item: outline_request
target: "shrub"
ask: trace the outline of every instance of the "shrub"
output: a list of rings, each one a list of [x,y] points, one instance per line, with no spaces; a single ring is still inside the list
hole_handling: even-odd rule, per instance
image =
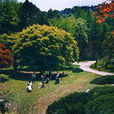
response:
[[[96,102],[96,99],[100,99],[99,106],[102,105],[103,101],[102,101],[104,97],[101,96],[107,96],[109,97],[105,99],[110,101],[108,102],[105,107],[106,110],[108,110],[108,107],[106,107],[108,104],[108,103],[112,103],[111,102],[110,96],[113,100],[112,101],[113,103],[114,97],[111,95],[114,95],[114,87],[98,87],[93,89],[90,92],[86,93],[85,92],[79,93],[74,93],[66,97],[62,98],[58,101],[54,102],[53,104],[49,106],[47,110],[47,114],[85,114],[90,111],[87,107],[86,104],[90,106],[89,103],[92,102],[90,103],[94,102],[94,99]],[[101,114],[99,113],[94,113],[97,114]],[[112,106],[113,105],[109,106],[112,107]],[[95,105],[91,105],[93,106]],[[104,112],[103,114],[105,114]],[[112,109],[111,110],[112,112]]]
[[[65,70],[72,70],[72,72],[77,73],[82,72],[84,71],[77,66],[75,65],[66,65],[68,66],[64,66],[60,69]]]
[[[76,112],[76,114],[83,114],[84,110],[84,106],[86,99],[87,94],[85,93],[76,93],[72,94],[59,100],[60,101],[55,102],[51,105],[48,107],[47,114],[60,114],[61,110],[63,114],[74,114],[72,113]]]
[[[113,94],[114,92],[114,87],[113,86],[111,87],[97,87],[91,90],[88,94],[88,101],[92,101],[91,100],[101,96],[109,94]]]
[[[113,114],[114,112],[114,94],[108,94],[110,95],[105,95],[92,100],[93,101],[88,102],[85,108],[85,113],[88,114]]]
[[[75,74],[76,73],[83,72],[83,70],[79,68],[76,68],[72,70]]]
[[[8,90],[2,85],[0,85],[0,98],[4,99],[4,104],[6,105],[2,108],[5,108],[1,110],[5,110],[7,112],[12,112],[15,107],[16,109],[17,103],[17,99],[16,94],[15,94]]]
[[[91,81],[91,83],[96,84],[102,84],[100,85],[107,84],[114,84],[114,75],[110,76],[105,76],[98,78],[95,79]]]

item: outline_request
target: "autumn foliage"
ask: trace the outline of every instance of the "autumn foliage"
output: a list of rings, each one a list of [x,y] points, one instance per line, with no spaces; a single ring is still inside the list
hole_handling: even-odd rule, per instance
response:
[[[6,47],[3,43],[0,42],[0,67],[9,66],[13,65],[13,59],[11,53],[12,52],[8,49]]]
[[[101,23],[104,22],[107,17],[112,17],[113,19],[114,15],[114,0],[106,0],[105,2],[100,5],[99,4],[98,11],[94,12],[95,16],[96,14],[97,23]]]

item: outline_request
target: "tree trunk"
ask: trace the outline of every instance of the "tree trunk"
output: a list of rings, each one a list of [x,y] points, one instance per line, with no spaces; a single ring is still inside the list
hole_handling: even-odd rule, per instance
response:
[[[17,64],[15,62],[13,67],[15,68],[13,69],[15,73],[16,71],[17,73]]]

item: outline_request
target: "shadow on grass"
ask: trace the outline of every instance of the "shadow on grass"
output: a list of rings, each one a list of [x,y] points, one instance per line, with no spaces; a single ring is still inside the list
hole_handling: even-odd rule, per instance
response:
[[[17,71],[19,72],[15,72],[12,70],[2,70],[1,69],[0,74],[4,74],[9,75],[9,78],[17,80],[28,81],[32,80],[31,75],[33,74],[28,72],[23,72]],[[40,81],[41,79],[40,80],[40,75],[38,73],[36,76],[36,81]]]
[[[100,77],[95,79],[90,82],[92,84],[98,84],[102,85],[109,84],[114,84],[114,75],[110,75],[112,76],[106,76]]]
[[[9,79],[3,78],[4,77],[0,78],[0,82],[4,83],[5,82],[9,81]]]
[[[32,80],[32,76],[31,78],[32,72],[23,72],[17,71],[19,72],[15,72],[12,70],[0,70],[0,74],[4,74],[9,75],[9,78],[12,79],[17,80],[28,81]],[[35,81],[41,81],[41,74],[40,73],[36,73],[36,76]],[[68,74],[64,74],[64,76],[61,72],[60,74],[60,78],[64,78],[64,77],[68,76]],[[51,80],[55,80],[56,73],[55,75],[54,73],[51,79]],[[50,75],[48,74],[46,74],[49,79],[50,77]],[[8,81],[7,79],[6,81]],[[5,79],[4,80],[5,82]]]

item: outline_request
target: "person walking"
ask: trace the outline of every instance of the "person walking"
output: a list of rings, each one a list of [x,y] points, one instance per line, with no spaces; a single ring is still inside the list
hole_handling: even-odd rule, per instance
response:
[[[49,79],[52,80],[53,72],[51,70],[49,73]]]
[[[41,75],[42,85],[42,89],[44,87],[45,77],[44,75]]]
[[[56,75],[55,80],[56,78],[56,80],[55,84],[59,84],[60,83],[59,80],[59,72],[57,72]]]
[[[33,84],[34,82],[35,84],[36,75],[35,71],[31,76]]]

